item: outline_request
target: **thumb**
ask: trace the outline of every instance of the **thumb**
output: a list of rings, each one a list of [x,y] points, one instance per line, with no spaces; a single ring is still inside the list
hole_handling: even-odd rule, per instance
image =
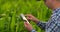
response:
[[[24,22],[24,25],[28,25],[29,23],[28,22]]]
[[[27,27],[29,24],[26,22],[24,22],[24,26]]]

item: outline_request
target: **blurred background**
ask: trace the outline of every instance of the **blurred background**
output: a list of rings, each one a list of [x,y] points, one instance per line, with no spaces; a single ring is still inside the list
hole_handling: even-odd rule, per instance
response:
[[[42,20],[42,22],[47,22],[49,19],[51,15],[51,13],[52,11],[45,6],[47,5],[45,5],[43,0],[0,0],[0,32],[30,32],[26,30],[24,26],[24,22],[21,18],[20,15],[21,13],[26,14],[32,14],[33,15],[40,20]],[[30,21],[30,22],[34,28],[37,32],[44,32],[44,30],[43,30],[37,26],[34,22]]]

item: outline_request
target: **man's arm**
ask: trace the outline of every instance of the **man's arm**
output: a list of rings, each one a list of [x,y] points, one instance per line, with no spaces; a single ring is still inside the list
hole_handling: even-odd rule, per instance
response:
[[[40,27],[40,28],[45,29],[46,25],[47,24],[39,21],[35,23]],[[32,32],[38,32],[33,29],[31,31]]]
[[[46,23],[44,22],[38,21],[40,22],[36,23],[40,28],[45,29],[46,25]]]
[[[40,27],[40,28],[45,29],[46,25],[47,24],[39,21],[34,22]],[[31,31],[32,32],[38,32],[33,29]]]
[[[43,23],[41,22],[36,18],[32,15],[30,14],[26,14],[28,15],[25,15],[28,20],[32,20],[34,22],[40,27],[43,29],[45,29],[46,23]],[[36,31],[32,29],[31,31]]]

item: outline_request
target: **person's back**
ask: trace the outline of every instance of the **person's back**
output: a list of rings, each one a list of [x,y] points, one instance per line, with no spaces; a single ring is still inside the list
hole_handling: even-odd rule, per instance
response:
[[[47,32],[60,32],[60,8],[56,8],[58,9],[54,10],[53,14],[52,14],[50,19],[49,20],[46,24],[46,29],[45,27],[46,31]]]

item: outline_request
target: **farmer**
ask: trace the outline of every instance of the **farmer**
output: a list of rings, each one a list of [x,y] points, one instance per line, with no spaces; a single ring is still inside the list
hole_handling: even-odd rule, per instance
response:
[[[44,0],[44,2],[48,8],[52,9],[53,11],[53,12],[50,19],[49,18],[48,22],[44,23],[40,21],[32,15],[31,14],[27,14],[26,17],[28,20],[31,20],[37,24],[37,26],[38,26],[43,29],[45,29],[45,32],[60,32],[60,0]],[[26,22],[24,22],[24,25],[27,30],[33,32],[37,32],[37,31],[33,29],[32,25]]]

